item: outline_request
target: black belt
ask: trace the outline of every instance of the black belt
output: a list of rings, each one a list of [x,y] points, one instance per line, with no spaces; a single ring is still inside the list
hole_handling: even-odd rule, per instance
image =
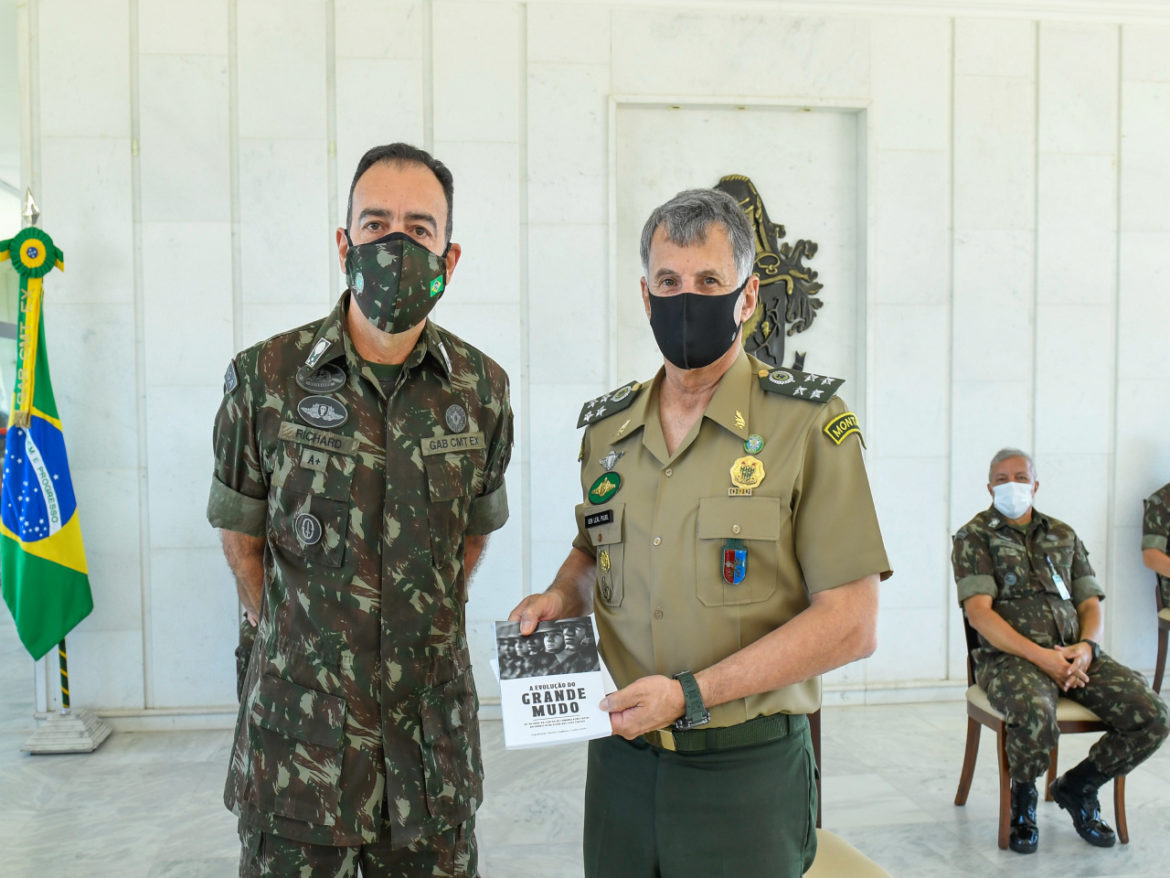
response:
[[[645,733],[642,738],[656,748],[677,752],[723,751],[778,740],[800,731],[806,724],[805,714],[776,714],[767,716],[761,716],[733,726],[710,728],[700,728],[683,731],[664,729]]]

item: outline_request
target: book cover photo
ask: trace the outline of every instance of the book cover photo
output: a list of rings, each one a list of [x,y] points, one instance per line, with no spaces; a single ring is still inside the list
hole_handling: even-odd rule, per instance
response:
[[[597,707],[602,698],[616,688],[603,668],[597,648],[597,637],[591,615],[538,623],[535,631],[527,637],[521,635],[519,622],[495,622],[495,629],[505,747],[511,749],[581,741],[607,736],[612,733],[609,714]]]

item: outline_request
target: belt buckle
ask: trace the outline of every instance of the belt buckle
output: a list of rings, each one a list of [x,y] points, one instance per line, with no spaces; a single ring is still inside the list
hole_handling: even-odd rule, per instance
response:
[[[648,732],[644,736],[647,741],[653,746],[670,751],[676,751],[677,749],[672,731],[669,729],[661,729]]]

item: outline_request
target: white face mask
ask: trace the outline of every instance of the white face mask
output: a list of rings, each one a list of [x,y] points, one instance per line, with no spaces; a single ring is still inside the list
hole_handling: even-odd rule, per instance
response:
[[[1024,515],[1031,506],[1034,494],[1034,483],[1007,482],[993,486],[993,503],[995,508],[1006,517],[1013,520],[1018,519]]]

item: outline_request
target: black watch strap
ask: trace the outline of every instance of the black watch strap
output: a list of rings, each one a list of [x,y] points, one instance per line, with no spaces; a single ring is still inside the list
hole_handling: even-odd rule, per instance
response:
[[[710,721],[710,714],[703,703],[701,693],[693,674],[689,671],[684,671],[674,675],[674,679],[679,680],[685,699],[686,711],[684,716],[675,721],[672,728],[683,731],[703,725]]]
[[[1084,637],[1081,642],[1089,644],[1092,651],[1092,660],[1097,661],[1100,656],[1101,646],[1095,641]]]

